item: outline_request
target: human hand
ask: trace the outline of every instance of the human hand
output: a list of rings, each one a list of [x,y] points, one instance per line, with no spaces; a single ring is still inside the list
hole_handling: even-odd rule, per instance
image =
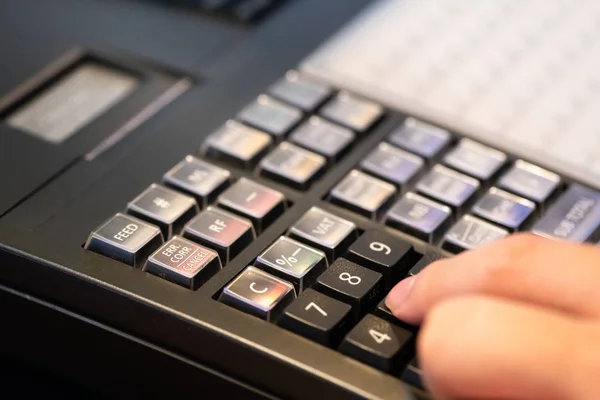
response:
[[[523,233],[432,264],[416,276],[400,282],[388,295],[386,304],[399,319],[414,324],[421,324],[418,340],[419,361],[424,370],[426,384],[436,399],[542,399],[547,400],[600,399],[600,249],[591,245],[580,245],[557,241]]]

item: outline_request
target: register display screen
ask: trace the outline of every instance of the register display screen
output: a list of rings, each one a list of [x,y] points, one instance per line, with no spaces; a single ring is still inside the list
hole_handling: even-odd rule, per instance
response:
[[[51,143],[61,143],[75,134],[83,127],[106,111],[128,95],[135,89],[138,83],[138,79],[132,75],[98,64],[89,62],[81,64],[37,95],[6,118],[7,124],[21,131],[35,136]]]

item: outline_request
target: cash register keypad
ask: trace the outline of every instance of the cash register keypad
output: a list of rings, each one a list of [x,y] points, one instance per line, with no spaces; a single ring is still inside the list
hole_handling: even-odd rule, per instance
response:
[[[216,301],[320,343],[420,387],[420,368],[415,358],[414,342],[418,329],[396,320],[385,306],[385,294],[404,277],[415,275],[437,260],[504,238],[515,231],[532,231],[544,237],[596,243],[600,238],[600,193],[544,169],[430,123],[397,114],[368,99],[323,85],[292,70],[206,138],[195,155],[188,155],[162,177],[162,184],[153,184],[130,202],[126,213],[117,213],[90,234],[84,248],[194,291],[221,271],[235,270],[211,297]],[[265,235],[269,244],[250,254],[243,251]],[[241,266],[234,263],[242,252],[245,256]],[[285,217],[288,221],[284,227],[276,222]],[[322,184],[333,174],[336,178]]]

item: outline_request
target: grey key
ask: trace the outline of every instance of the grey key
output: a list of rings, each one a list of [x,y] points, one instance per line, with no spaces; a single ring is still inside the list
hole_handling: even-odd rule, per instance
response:
[[[256,128],[269,133],[280,138],[293,128],[302,118],[302,112],[295,108],[287,105],[266,95],[260,95],[256,100],[244,108],[238,115],[239,120]]]
[[[201,213],[184,227],[183,236],[188,239],[201,244],[218,252],[222,264],[226,265],[246,247],[253,241],[256,235],[251,222],[245,219],[215,207],[209,206],[206,210]]]
[[[533,227],[533,232],[541,236],[580,243],[583,242],[597,242],[600,238],[600,193],[594,190],[578,185],[573,185],[549,208],[545,214]]]
[[[455,209],[460,210],[468,204],[480,187],[479,181],[470,177],[452,170],[441,165],[436,165],[425,177],[418,182],[416,187],[417,191],[436,200],[451,206]]]
[[[209,157],[225,161],[242,168],[249,168],[254,166],[262,156],[267,153],[273,141],[271,136],[266,133],[260,131],[244,125],[238,122],[229,120],[217,130],[208,136],[201,150]]]
[[[361,168],[365,171],[400,187],[403,188],[417,178],[423,169],[424,165],[424,161],[419,157],[397,148],[386,143],[380,143],[377,148],[370,153],[361,163]]]
[[[174,236],[149,257],[144,267],[144,271],[180,285],[189,289],[195,290],[221,269],[221,263],[218,254],[214,251],[204,247],[178,236]]]
[[[446,206],[433,201],[412,192],[408,192],[404,197],[394,204],[387,214],[386,219],[387,225],[427,242],[432,243],[436,242],[451,223],[452,212],[450,208]]]
[[[84,247],[89,250],[94,252],[119,261],[130,266],[140,266],[146,258],[149,255],[159,246],[163,243],[163,238],[159,228],[131,216],[120,213],[117,213],[90,234]]]
[[[444,157],[444,163],[449,166],[459,171],[479,179],[483,181],[487,181],[495,175],[505,163],[507,159],[506,154],[468,139],[462,139],[460,143]]]
[[[451,252],[458,253],[466,250],[470,250],[480,246],[503,238],[508,235],[508,231],[500,228],[492,224],[470,215],[465,215],[452,227],[444,237],[443,248]]]
[[[294,284],[297,293],[301,293],[305,288],[310,287],[327,266],[327,262],[325,253],[319,250],[314,249],[302,243],[284,236],[282,236],[256,259],[257,266],[264,268],[268,272],[285,280]]]
[[[200,206],[203,208],[214,201],[217,195],[228,186],[231,175],[229,171],[218,167],[189,155],[164,175],[163,182],[167,185],[194,197]]]
[[[165,239],[169,238],[180,231],[187,222],[196,215],[199,210],[195,199],[158,184],[153,184],[127,205],[127,209],[128,213],[160,227],[163,235]]]
[[[327,121],[317,116],[313,116],[297,128],[290,136],[291,141],[307,149],[320,154],[326,157],[331,161],[339,159],[350,147],[355,139],[355,134],[350,130]]]
[[[268,94],[296,107],[298,107],[306,111],[312,111],[321,104],[331,95],[332,91],[328,86],[309,80],[299,75],[297,71],[289,71],[284,77],[268,88]]]
[[[218,204],[223,208],[239,215],[252,221],[257,233],[260,233],[285,211],[285,198],[283,194],[277,191],[246,178],[241,178],[218,197]]]
[[[357,228],[355,224],[325,211],[317,207],[312,207],[288,231],[289,236],[300,241],[324,251],[330,263],[341,254],[348,246],[352,242],[357,238]]]
[[[263,159],[260,164],[261,174],[269,178],[298,189],[304,190],[308,188],[313,182],[324,170],[326,163],[326,159],[322,156],[309,151],[287,142],[282,142],[277,148]]]
[[[293,285],[285,281],[252,266],[248,266],[243,272],[224,288],[222,293],[219,298],[219,301],[260,318],[270,321],[275,321],[288,304],[294,300],[296,296]]]
[[[448,131],[437,127],[414,118],[407,118],[403,124],[392,132],[387,139],[390,143],[420,156],[428,160],[434,159],[450,144],[452,137]]]
[[[483,218],[505,227],[512,231],[519,230],[522,226],[526,225],[530,218],[532,217],[536,207],[532,201],[526,199],[496,188],[491,188],[473,207],[473,213]]]
[[[330,199],[331,202],[372,219],[376,219],[380,217],[382,211],[390,205],[393,200],[396,190],[394,186],[388,183],[357,170],[353,170],[330,191]]]
[[[383,116],[384,110],[382,106],[374,102],[356,96],[344,91],[343,91],[323,106],[320,112],[322,116],[334,122],[347,127],[357,132],[364,132],[368,129]]]
[[[561,184],[561,180],[560,176],[556,174],[521,160],[517,160],[514,166],[501,177],[498,183],[499,187],[523,197],[530,199],[540,205],[543,205],[556,191]]]

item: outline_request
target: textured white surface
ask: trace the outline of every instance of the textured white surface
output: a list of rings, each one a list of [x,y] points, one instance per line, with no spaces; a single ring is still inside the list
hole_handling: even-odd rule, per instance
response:
[[[301,67],[304,72],[335,85],[358,93],[397,109],[428,119],[554,170],[600,188],[600,0],[382,0],[373,5],[305,60]]]

